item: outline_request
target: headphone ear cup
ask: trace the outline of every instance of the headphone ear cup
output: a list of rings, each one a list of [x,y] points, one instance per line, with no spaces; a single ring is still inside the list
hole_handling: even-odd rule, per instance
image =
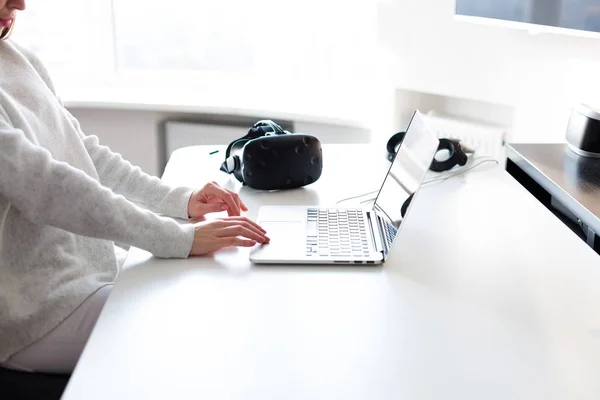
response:
[[[407,132],[399,132],[391,136],[386,145],[387,159],[391,162],[393,161],[398,150]]]
[[[401,216],[403,219],[411,202],[414,196],[414,193],[411,193],[409,197],[405,200],[401,207]]]
[[[457,157],[457,164],[461,166],[467,165],[466,164],[468,160],[468,157],[466,153],[458,141],[454,141],[455,150]]]
[[[464,166],[468,160],[466,153],[462,149],[458,141],[445,138],[441,138],[439,141],[438,152],[442,150],[447,150],[450,154],[448,159],[443,161],[438,161],[434,159],[431,164],[430,169],[435,172],[442,172],[447,171],[451,169],[457,165]]]

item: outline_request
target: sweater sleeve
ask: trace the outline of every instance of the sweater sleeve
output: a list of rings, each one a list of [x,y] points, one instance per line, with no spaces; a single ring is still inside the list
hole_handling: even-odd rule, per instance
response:
[[[108,147],[100,145],[97,136],[88,136],[84,134],[77,119],[64,107],[60,98],[57,94],[54,85],[46,68],[37,56],[26,48],[16,45],[20,52],[25,56],[60,103],[66,115],[79,134],[94,164],[100,179],[101,184],[109,188],[114,192],[143,207],[155,212],[161,213],[167,216],[184,219],[188,218],[187,207],[193,189],[185,187],[172,187],[166,184],[158,178],[149,175],[122,158],[120,154],[112,152]]]
[[[116,193],[122,195],[128,199],[148,209],[172,217],[188,219],[188,205],[190,197],[194,189],[186,187],[171,187],[158,178],[145,173],[138,167],[125,160],[120,154],[112,152],[109,148],[100,144],[97,136],[83,134],[77,119],[64,109],[81,138],[88,153],[92,159],[100,179],[101,184],[111,189]]]
[[[137,206],[122,196],[114,193],[80,170],[53,158],[47,150],[32,143],[20,130],[12,128],[0,119],[0,194],[24,215],[32,223],[50,225],[79,235],[104,239],[127,244],[144,249],[159,257],[170,258],[184,258],[188,256],[193,243],[194,229],[193,224],[179,224],[175,220],[161,216]]]

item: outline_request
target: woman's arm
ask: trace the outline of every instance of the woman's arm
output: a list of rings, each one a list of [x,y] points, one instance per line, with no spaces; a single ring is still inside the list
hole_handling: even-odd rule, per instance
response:
[[[107,147],[100,144],[97,136],[88,136],[83,133],[77,120],[68,111],[64,109],[81,138],[96,168],[101,184],[109,188],[114,192],[123,196],[147,209],[172,217],[187,219],[188,205],[190,197],[194,189],[185,187],[172,187],[166,184],[158,178],[145,173],[138,167],[134,166],[119,154],[113,152]]]
[[[108,187],[114,192],[122,195],[129,200],[148,209],[168,216],[186,219],[188,217],[187,210],[189,200],[193,190],[189,188],[174,188],[167,185],[159,179],[142,172],[140,168],[132,165],[118,154],[114,153],[107,147],[100,145],[97,137],[85,135],[75,117],[63,106],[63,111],[78,132],[84,143],[86,149],[93,161],[97,170],[102,185]],[[55,89],[49,74],[42,62],[35,54],[23,47],[15,45],[18,49],[29,61],[52,92],[57,98],[61,105],[63,104]]]
[[[159,216],[150,211],[137,206],[122,196],[114,193],[80,170],[66,163],[55,160],[47,150],[35,145],[19,130],[12,128],[6,123],[0,120],[0,194],[24,215],[32,223],[50,225],[76,234],[129,244],[146,250],[159,257],[173,257],[184,258],[189,255],[194,237],[194,226],[190,224],[181,225],[172,219]]]

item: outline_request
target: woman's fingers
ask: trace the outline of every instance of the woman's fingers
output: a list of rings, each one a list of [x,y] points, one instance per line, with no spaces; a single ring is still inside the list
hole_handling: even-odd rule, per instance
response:
[[[213,183],[214,184],[208,184],[205,189],[207,195],[216,197],[226,203],[228,207],[228,215],[240,215],[240,207],[236,197],[239,199],[239,196],[233,192],[227,190]]]
[[[244,224],[248,224],[253,227],[253,229],[260,231],[258,232],[266,233],[266,230],[262,228],[259,224],[253,221],[246,217],[240,216],[236,217],[232,217],[220,219],[223,223],[221,226],[228,226],[237,224],[241,223]]]
[[[237,237],[222,237],[224,238],[219,238],[218,241],[220,248],[231,246],[250,247],[254,246],[257,242],[255,240]]]
[[[232,190],[221,187],[217,182],[213,181],[207,184],[204,189],[205,193],[210,197],[215,197],[226,203],[228,207],[228,216],[235,216],[240,215],[240,211],[248,211],[247,206],[243,202],[238,194]]]
[[[220,229],[215,233],[219,237],[235,237],[240,236],[248,238],[260,243],[268,243],[270,239],[263,234],[251,229],[251,227],[242,225],[236,225],[228,226]]]
[[[229,192],[229,193],[237,205],[240,210],[244,211],[248,211],[247,207],[245,205],[241,200],[240,196],[236,193],[228,189],[223,189]]]
[[[200,255],[207,254],[228,246],[234,246],[251,247],[258,243],[266,244],[270,242],[270,238],[266,236],[266,232],[259,225],[245,217],[231,217],[201,222],[195,225],[195,232],[193,245],[190,254],[193,255]]]
[[[257,224],[244,217],[239,217],[237,218],[231,218],[225,219],[220,221],[219,228],[221,229],[225,229],[229,227],[233,227],[240,226],[253,232],[263,238],[270,240],[266,235],[266,231]]]

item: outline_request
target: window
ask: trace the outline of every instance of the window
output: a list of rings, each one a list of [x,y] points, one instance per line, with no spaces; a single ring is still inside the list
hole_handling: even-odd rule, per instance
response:
[[[265,109],[285,115],[300,115],[347,124],[370,124],[373,119],[385,132],[394,91],[388,81],[386,56],[379,53],[377,21],[379,0],[180,0],[172,2],[160,0],[27,0],[27,10],[18,14],[13,38],[36,52],[48,67],[58,92],[67,105],[99,107],[121,105],[165,110],[240,110],[245,113],[265,114]]]
[[[252,2],[242,2],[234,0],[204,1],[177,1],[175,7],[169,7],[165,1],[149,0],[115,0],[114,7],[117,65],[120,70],[175,70],[198,71],[248,71],[253,69],[256,61],[256,56],[252,26],[257,24],[248,14]]]
[[[34,50],[54,72],[64,74],[74,73],[91,75],[104,72],[161,71],[208,71],[258,73],[266,75],[287,73],[320,75],[330,77],[365,66],[372,48],[375,32],[374,19],[375,8],[372,1],[313,0],[291,1],[263,0],[181,0],[173,3],[162,0],[65,0],[59,1],[29,0],[27,10],[19,15],[14,37]]]
[[[369,0],[210,0],[180,0],[174,3],[160,0],[28,0],[26,11],[19,13],[13,37],[36,52],[46,64],[58,89],[65,98],[93,101],[98,98],[135,102],[182,102],[189,104],[199,101],[214,102],[214,92],[225,102],[232,98],[252,104],[253,87],[263,88],[265,83],[272,89],[288,93],[291,86],[299,87],[311,100],[320,91],[341,92],[336,87],[350,90],[354,99],[365,98],[359,86],[370,87],[376,62],[376,2]],[[203,93],[203,99],[195,99],[195,93]],[[339,101],[331,100],[330,105],[337,108]],[[348,100],[348,94],[338,94]],[[225,94],[221,88],[229,88]]]
[[[94,79],[110,70],[114,69],[113,44],[110,0],[96,0],[92,1],[70,0],[53,1],[45,0],[28,0],[26,10],[18,15],[13,33],[14,39],[31,49],[42,59],[52,75],[57,80],[69,79],[73,81],[81,79]]]
[[[214,71],[250,74],[254,76],[337,79],[345,75],[353,80],[370,62],[370,53],[373,49],[375,30],[374,19],[376,2],[368,0],[302,0],[298,1],[266,0],[181,0],[170,6],[164,0],[114,0],[117,66],[120,71],[144,70],[165,71]]]

